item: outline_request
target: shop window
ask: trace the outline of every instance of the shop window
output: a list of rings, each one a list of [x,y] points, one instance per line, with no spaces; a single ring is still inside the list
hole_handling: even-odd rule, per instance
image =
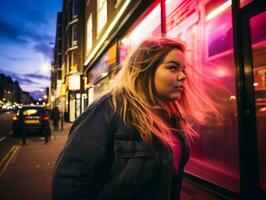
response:
[[[107,76],[101,80],[94,85],[93,96],[94,99],[97,99],[99,97],[105,92],[109,89],[109,84],[110,80],[109,76]]]
[[[87,40],[86,47],[86,53],[87,53],[91,50],[92,46],[92,14],[90,14],[88,19],[87,22],[87,35],[86,42]]]
[[[266,81],[266,56],[265,58],[266,52],[266,20],[265,22],[266,15],[266,11],[250,19],[250,23],[252,44],[253,67],[254,83],[253,82],[254,88],[256,108],[257,135],[259,165],[260,186],[262,190],[266,191],[266,145],[265,147],[266,139]]]
[[[197,81],[203,86],[213,100],[219,105],[219,109],[223,117],[222,122],[215,121],[212,117],[208,118],[204,125],[194,124],[194,128],[199,132],[199,137],[194,139],[191,144],[191,157],[185,169],[187,173],[191,174],[219,186],[238,193],[240,189],[239,178],[238,132],[236,103],[235,72],[232,25],[231,6],[231,1],[225,0],[185,0],[181,1],[171,0],[166,0],[166,31],[167,36],[180,39],[186,42],[187,50],[187,58],[190,65],[195,67],[196,70],[211,80],[217,80],[212,84],[207,84],[205,78],[199,77]]]
[[[70,122],[74,122],[76,115],[75,117],[76,111],[75,113],[76,103],[75,96],[74,94],[70,94],[69,97],[70,98],[69,101],[69,120]]]
[[[69,97],[68,99],[69,95],[66,91],[65,104],[65,114],[69,112],[69,99],[68,101]]]
[[[82,102],[81,109],[82,114],[87,107],[88,105],[88,98],[86,93],[83,93],[82,96],[82,100],[81,100]]]
[[[231,21],[231,9],[230,11],[231,2],[230,0],[224,1],[224,0],[219,4],[216,3],[218,1],[214,1],[215,3],[211,1],[205,5],[206,16],[205,21],[206,25],[205,38],[205,46],[206,52],[205,50],[205,55],[207,59],[212,58],[216,56],[221,56],[225,54],[232,54],[233,44],[232,19]]]
[[[92,87],[91,86],[88,90],[88,105],[90,105],[94,100],[94,88]]]
[[[76,109],[75,107],[76,111],[76,118],[80,116],[81,112],[81,94],[80,93],[76,93],[76,97],[75,102],[76,100],[75,104],[76,102]]]
[[[94,84],[103,78],[108,74],[109,70],[109,66],[108,53],[105,53],[102,57],[94,66],[89,73],[88,79],[90,84]]]
[[[97,33],[99,34],[103,28],[107,21],[107,0],[97,0]]]

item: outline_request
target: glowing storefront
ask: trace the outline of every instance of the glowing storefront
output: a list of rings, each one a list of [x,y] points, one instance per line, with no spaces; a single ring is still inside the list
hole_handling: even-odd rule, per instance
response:
[[[215,84],[208,84],[201,78],[197,81],[203,85],[210,95],[217,103],[223,117],[222,122],[216,122],[211,116],[204,125],[194,124],[199,133],[199,137],[194,140],[191,146],[191,157],[185,169],[186,178],[226,195],[234,199],[250,199],[253,194],[255,199],[260,195],[265,196],[266,186],[266,149],[264,144],[266,140],[266,56],[266,42],[265,5],[258,1],[241,1],[221,0],[156,0],[149,8],[131,27],[122,38],[117,38],[118,57],[116,62],[122,63],[129,52],[138,42],[147,37],[154,37],[163,35],[184,40],[187,46],[187,56],[190,65],[194,66],[204,75],[217,80]],[[89,82],[91,86],[88,90],[88,100],[93,99],[109,87],[113,69],[108,62],[108,50],[101,57],[89,73]],[[250,30],[250,34],[244,34],[236,28],[247,28],[244,30]]]

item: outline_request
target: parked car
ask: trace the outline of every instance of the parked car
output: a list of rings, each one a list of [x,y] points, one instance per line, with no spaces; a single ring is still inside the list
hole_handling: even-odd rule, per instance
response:
[[[49,121],[49,114],[45,107],[36,105],[26,105],[21,108],[13,118],[13,135],[17,136],[21,136],[24,130],[25,134],[27,134],[31,133],[35,135],[38,135],[45,136],[47,133],[49,137],[51,133],[51,131]]]

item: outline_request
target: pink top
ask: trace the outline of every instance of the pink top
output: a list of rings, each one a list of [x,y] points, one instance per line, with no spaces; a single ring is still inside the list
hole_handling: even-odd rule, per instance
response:
[[[174,145],[172,149],[173,153],[173,162],[174,168],[176,173],[178,173],[178,172],[180,165],[181,160],[183,152],[182,151],[182,147],[180,142],[178,138],[176,137],[178,136],[173,136],[172,138]]]

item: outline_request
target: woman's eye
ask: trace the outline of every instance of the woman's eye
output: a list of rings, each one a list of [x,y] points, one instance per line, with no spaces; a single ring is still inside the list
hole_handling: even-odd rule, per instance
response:
[[[170,71],[175,72],[179,70],[179,67],[175,66],[171,66],[170,68],[169,66]]]

